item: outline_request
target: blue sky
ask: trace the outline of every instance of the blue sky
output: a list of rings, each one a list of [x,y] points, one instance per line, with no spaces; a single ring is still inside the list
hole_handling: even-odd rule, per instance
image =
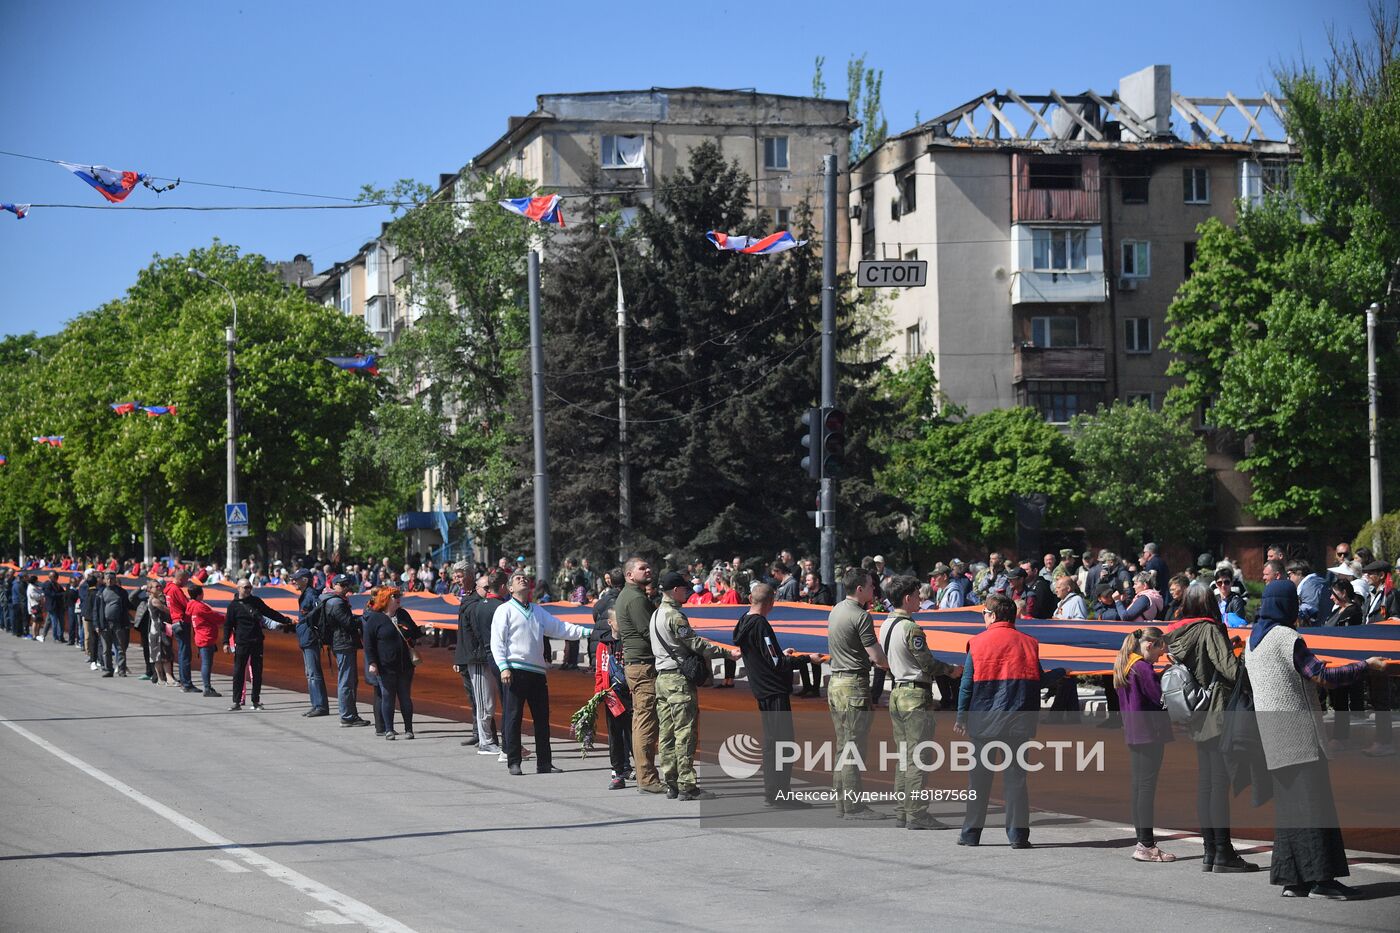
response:
[[[404,176],[430,181],[459,167],[503,132],[509,115],[529,112],[538,93],[665,86],[753,87],[775,93],[810,94],[814,56],[825,55],[828,96],[844,96],[846,60],[855,52],[885,72],[883,100],[892,133],[992,89],[1113,90],[1119,77],[1150,64],[1171,64],[1176,89],[1190,96],[1251,95],[1273,87],[1272,70],[1289,61],[1325,59],[1327,26],[1366,32],[1366,0],[1229,0],[1209,5],[1082,3],[846,3],[626,3],[337,2],[238,0],[181,3],[2,0],[0,13],[3,150],[208,182],[353,197],[364,183],[387,185]],[[69,210],[37,208],[22,222],[0,213],[0,270],[7,285],[0,300],[0,333],[56,332],[68,318],[120,296],[155,254],[169,255],[219,239],[275,259],[307,252],[318,270],[354,252],[388,216],[384,210],[208,213]],[[102,204],[96,192],[55,165],[0,156],[0,202]],[[231,205],[327,203],[188,185],[160,196],[138,189],[127,204]]]

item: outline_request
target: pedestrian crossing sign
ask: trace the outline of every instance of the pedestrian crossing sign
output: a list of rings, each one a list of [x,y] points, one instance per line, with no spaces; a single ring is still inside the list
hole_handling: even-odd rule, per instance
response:
[[[226,525],[231,526],[245,526],[249,524],[248,510],[246,502],[239,502],[237,503],[229,503],[225,505]]]

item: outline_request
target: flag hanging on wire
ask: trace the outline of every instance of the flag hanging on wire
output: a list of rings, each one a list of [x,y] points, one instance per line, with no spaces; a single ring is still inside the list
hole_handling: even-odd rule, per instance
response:
[[[367,356],[341,357],[328,357],[325,359],[342,370],[363,371],[374,376],[380,375],[375,356],[372,354]]]
[[[32,438],[32,441],[57,448],[62,446],[64,436],[37,436]]]
[[[149,417],[157,417],[165,415],[177,416],[177,405],[170,405],[144,406],[137,406]]]
[[[557,195],[502,200],[498,202],[503,208],[543,224],[555,224],[562,228],[565,224],[560,205],[560,199]]]
[[[111,403],[110,407],[114,413],[121,415],[129,415],[135,412],[139,406],[136,402],[123,402],[121,403]]]
[[[720,250],[742,252],[740,253],[766,255],[779,253],[806,245],[807,240],[795,240],[788,231],[782,231],[760,238],[725,234],[717,231],[709,231],[706,237]]]
[[[80,165],[60,161],[59,164],[76,175],[95,189],[107,200],[113,203],[119,203],[125,200],[134,188],[145,181],[148,176],[144,173],[115,170],[103,165]]]
[[[31,208],[29,204],[17,204],[6,202],[0,202],[0,210],[5,210],[14,213],[18,219],[24,219]]]

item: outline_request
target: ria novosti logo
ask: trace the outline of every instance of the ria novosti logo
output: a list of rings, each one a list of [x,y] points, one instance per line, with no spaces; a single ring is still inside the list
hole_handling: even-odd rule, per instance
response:
[[[746,780],[755,776],[762,768],[762,747],[759,741],[746,733],[731,734],[724,742],[717,753],[718,762],[723,772],[733,780]]]

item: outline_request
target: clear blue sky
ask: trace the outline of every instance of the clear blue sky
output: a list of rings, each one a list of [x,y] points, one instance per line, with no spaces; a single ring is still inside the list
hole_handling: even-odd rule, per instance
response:
[[[351,196],[366,182],[384,186],[406,176],[428,181],[458,168],[503,132],[509,115],[529,112],[536,93],[697,85],[809,94],[815,55],[825,55],[828,96],[843,96],[847,57],[862,52],[884,73],[884,104],[892,133],[995,87],[1031,91],[1113,90],[1119,77],[1150,64],[1171,64],[1176,89],[1192,97],[1273,89],[1272,70],[1282,62],[1325,59],[1327,26],[1366,32],[1366,0],[1230,0],[1205,6],[1092,2],[912,3],[633,3],[337,2],[241,0],[187,2],[0,0],[0,83],[4,115],[0,149],[201,181]],[[0,333],[58,331],[67,319],[121,295],[154,254],[169,255],[219,239],[275,259],[307,252],[319,270],[347,256],[376,232],[385,211],[191,213],[36,209],[25,221],[0,212]],[[103,204],[97,193],[57,166],[0,156],[0,202]],[[126,203],[213,205],[317,202],[186,185],[159,197],[141,188]]]

